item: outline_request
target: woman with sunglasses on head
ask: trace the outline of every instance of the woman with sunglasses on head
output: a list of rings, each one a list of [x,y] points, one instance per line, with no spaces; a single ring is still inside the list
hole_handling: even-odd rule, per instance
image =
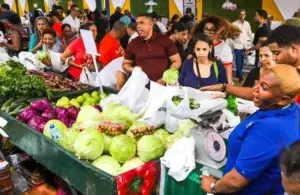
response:
[[[203,87],[220,83],[227,83],[227,79],[226,74],[224,67],[220,62],[215,60],[212,56],[212,51],[213,47],[212,45],[212,41],[206,34],[200,34],[194,37],[193,48],[193,57],[185,61],[181,70],[179,78],[179,84],[183,86],[193,87],[191,88],[199,89]]]
[[[223,194],[228,194],[230,193],[246,195],[251,194],[284,194],[284,190],[281,182],[280,155],[283,150],[288,147],[300,138],[299,123],[300,125],[300,109],[293,100],[300,93],[300,71],[292,66],[286,65],[278,65],[266,70],[261,74],[258,82],[253,89],[253,99],[255,106],[260,109],[241,122],[231,133],[228,140],[228,154],[223,176],[219,181],[211,177],[201,176],[201,186],[204,191],[208,193]]]
[[[197,34],[202,33],[203,33],[207,35],[212,39],[214,50],[214,55],[215,59],[220,60],[223,64],[225,68],[228,82],[232,84],[232,69],[233,55],[232,51],[230,47],[225,41],[230,38],[234,39],[238,37],[240,33],[240,31],[237,27],[232,24],[227,20],[221,17],[215,16],[209,16],[197,24],[195,26],[192,33],[193,37]],[[191,58],[192,51],[193,51],[190,44],[188,50]]]

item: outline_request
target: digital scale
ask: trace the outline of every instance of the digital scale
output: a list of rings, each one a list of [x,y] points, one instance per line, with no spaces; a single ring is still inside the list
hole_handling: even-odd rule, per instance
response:
[[[190,134],[195,140],[195,158],[196,162],[201,164],[218,170],[226,164],[226,145],[223,138],[220,134],[225,132],[223,131],[228,131],[228,129],[223,129],[222,127],[223,121],[226,121],[226,117],[221,110],[215,112],[202,115],[198,121],[197,120],[198,125],[190,130]]]

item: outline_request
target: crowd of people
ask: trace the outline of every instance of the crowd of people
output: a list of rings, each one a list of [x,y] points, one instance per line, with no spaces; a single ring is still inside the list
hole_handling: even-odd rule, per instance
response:
[[[11,11],[7,4],[2,4],[0,15],[0,30],[5,34],[6,42],[1,42],[0,47],[5,47],[10,56],[16,56],[22,51],[28,51],[34,53],[41,51],[50,51],[60,53],[62,62],[69,66],[64,76],[79,80],[84,67],[94,72],[95,68],[92,56],[87,53],[79,29],[91,31],[100,55],[97,60],[102,84],[120,90],[129,78],[134,68],[138,65],[146,73],[150,80],[165,85],[162,75],[169,68],[179,69],[180,73],[178,81],[178,85],[190,87],[204,91],[222,91],[248,100],[252,100],[259,109],[256,113],[243,120],[231,134],[228,143],[228,158],[224,173],[224,177],[219,180],[206,176],[201,176],[201,186],[205,192],[214,193],[263,194],[283,194],[286,190],[290,195],[299,194],[300,175],[300,162],[297,153],[300,149],[299,137],[300,110],[295,101],[300,103],[300,28],[300,12],[295,13],[294,17],[275,29],[271,29],[273,17],[267,14],[266,10],[257,10],[254,17],[258,25],[253,37],[250,24],[246,19],[246,10],[240,9],[238,13],[237,20],[232,23],[225,18],[205,13],[200,21],[196,21],[191,9],[187,8],[184,16],[174,15],[167,24],[163,24],[160,17],[154,12],[150,14],[141,14],[136,17],[127,9],[123,14],[119,6],[110,17],[104,12],[84,10],[83,14],[77,5],[71,5],[66,18],[62,6],[54,6],[51,12],[47,15],[43,15],[40,10],[35,10],[32,16],[26,14],[32,25],[32,29],[27,30],[22,27],[21,18]],[[243,69],[244,59],[255,51],[255,62],[254,67],[245,79]],[[51,68],[51,60],[42,62]],[[235,82],[243,83],[243,87],[235,85]],[[237,68],[234,77],[233,67]]]

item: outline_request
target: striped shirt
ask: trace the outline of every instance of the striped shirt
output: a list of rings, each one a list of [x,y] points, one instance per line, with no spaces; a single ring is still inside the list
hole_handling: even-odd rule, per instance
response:
[[[225,66],[232,65],[233,61],[233,56],[232,51],[229,45],[223,41],[220,41],[214,44],[214,56],[216,60],[220,60],[223,64]]]

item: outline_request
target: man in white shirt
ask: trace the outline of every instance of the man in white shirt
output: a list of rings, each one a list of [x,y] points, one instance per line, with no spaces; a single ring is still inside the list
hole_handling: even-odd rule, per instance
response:
[[[137,37],[138,37],[137,28],[137,27],[136,23],[130,23],[127,28],[127,34],[128,34],[130,38],[129,39],[128,44],[134,39]]]
[[[71,11],[69,15],[63,20],[63,24],[69,24],[74,32],[79,32],[80,26],[80,20],[78,19],[79,11],[79,7],[76,5],[72,5],[70,11]]]
[[[152,15],[154,24],[158,24],[157,25],[159,28],[162,34],[166,34],[167,32],[166,26],[158,20],[158,16],[157,13],[154,12],[150,15]]]
[[[241,30],[241,34],[240,35],[237,39],[233,40],[233,45],[235,56],[236,71],[236,75],[239,79],[241,82],[243,79],[243,71],[244,57],[243,52],[245,51],[243,50],[248,48],[249,42],[251,45],[252,37],[252,33],[250,23],[245,20],[246,14],[245,10],[241,9],[239,13],[238,20],[232,23],[236,26]]]

